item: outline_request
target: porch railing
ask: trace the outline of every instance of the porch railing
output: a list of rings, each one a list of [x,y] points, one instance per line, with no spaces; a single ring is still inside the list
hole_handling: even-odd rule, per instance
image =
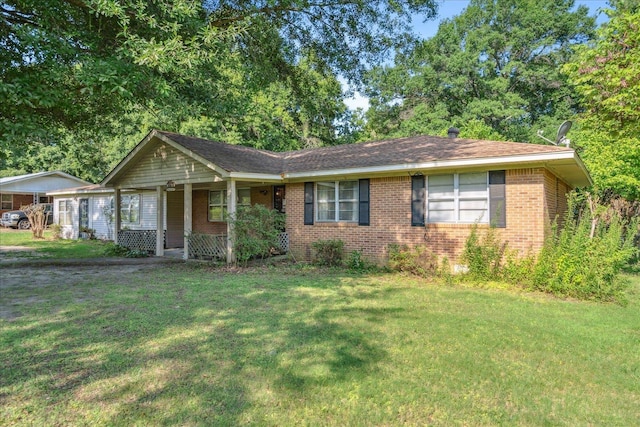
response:
[[[118,233],[118,244],[133,250],[144,251],[155,254],[156,250],[156,230],[120,230]],[[166,232],[163,232],[163,238],[166,242]]]
[[[226,257],[227,240],[227,236],[223,234],[214,235],[194,233],[189,235],[188,240],[189,254],[189,258],[205,259],[210,258],[218,258],[222,259]]]
[[[188,236],[189,250],[189,258],[204,259],[211,259],[215,258],[220,259],[225,259],[227,251],[227,235],[225,234],[214,235],[206,234],[194,233]],[[289,250],[289,238],[288,233],[284,232],[278,236],[278,246],[276,249],[282,253],[287,253]]]

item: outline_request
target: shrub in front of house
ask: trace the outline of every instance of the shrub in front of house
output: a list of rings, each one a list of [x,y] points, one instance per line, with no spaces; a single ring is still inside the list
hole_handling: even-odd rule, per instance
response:
[[[314,251],[314,264],[321,266],[327,266],[334,267],[343,265],[344,259],[344,241],[337,239],[335,240],[319,240],[311,244]]]
[[[562,228],[554,225],[539,254],[522,256],[510,250],[496,238],[494,229],[487,230],[481,237],[475,227],[466,242],[463,258],[468,264],[469,271],[465,277],[475,280],[501,280],[533,290],[538,290],[560,296],[602,301],[623,301],[627,283],[618,273],[638,254],[638,249],[634,244],[634,239],[638,233],[639,218],[626,217],[611,205],[603,206],[589,199],[587,205],[577,206],[575,200],[570,200],[570,207]]]
[[[418,245],[414,247],[410,247],[406,245],[391,244],[389,247],[389,260],[388,265],[391,270],[413,274],[422,277],[436,276],[440,273],[438,257],[424,245]]]
[[[270,256],[279,246],[279,238],[280,234],[284,228],[285,220],[285,216],[277,211],[258,204],[250,206],[239,206],[234,216],[231,216],[227,219],[232,223],[234,232],[233,238],[236,257],[238,263],[245,266],[249,260],[256,258],[264,258]]]
[[[604,301],[614,301],[623,299],[628,283],[618,275],[622,269],[637,254],[637,248],[632,244],[638,229],[638,218],[628,222],[623,220],[620,215],[613,211],[609,211],[606,218],[597,219],[587,211],[578,219],[567,219],[563,228],[559,230],[555,227],[551,236],[547,239],[534,267],[530,285],[535,289],[563,296]]]

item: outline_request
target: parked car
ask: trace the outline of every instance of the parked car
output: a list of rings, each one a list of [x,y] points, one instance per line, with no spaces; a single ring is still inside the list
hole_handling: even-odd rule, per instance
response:
[[[0,220],[0,224],[4,227],[14,228],[19,229],[25,230],[29,229],[31,225],[27,216],[25,212],[21,210],[15,210],[13,211],[9,211],[2,214],[2,219]],[[47,225],[53,224],[53,213],[51,204],[44,204],[45,210],[48,214],[47,219]]]

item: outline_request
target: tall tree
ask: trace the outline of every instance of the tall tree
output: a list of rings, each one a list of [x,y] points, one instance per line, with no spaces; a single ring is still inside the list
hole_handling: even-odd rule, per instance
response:
[[[576,92],[580,95],[585,111],[578,116],[579,130],[572,135],[572,141],[582,150],[582,156],[593,177],[596,189],[602,193],[611,192],[630,199],[640,200],[640,2],[629,0],[619,0],[610,2],[614,9],[606,10],[610,20],[599,29],[596,41],[592,44],[579,47],[573,60],[564,67]]]
[[[557,129],[557,124],[574,113],[578,107],[559,69],[569,58],[575,46],[591,39],[595,26],[595,20],[588,16],[588,9],[583,6],[575,8],[573,0],[471,0],[469,6],[458,16],[442,22],[435,36],[420,43],[407,55],[398,55],[393,66],[378,68],[371,73],[367,93],[370,97],[372,106],[368,115],[368,136],[406,135],[420,133],[444,133],[449,126],[454,125],[462,129],[462,135],[469,137],[487,137],[534,142],[537,128]]]
[[[29,144],[56,147],[67,133],[92,133],[97,140],[108,126],[125,114],[147,109],[170,130],[179,130],[183,123],[204,118],[218,124],[230,119],[242,122],[246,113],[267,116],[279,109],[296,112],[296,129],[302,144],[332,134],[331,114],[339,114],[340,105],[335,104],[334,81],[337,72],[356,82],[366,67],[379,61],[389,49],[396,47],[406,40],[410,13],[435,14],[435,0],[311,0],[159,0],[151,2],[135,0],[10,0],[0,2],[0,142],[0,161],[29,154]],[[240,127],[241,140],[246,143],[260,140],[272,116],[256,125]],[[325,99],[321,108],[310,105],[310,89],[323,86]],[[280,104],[284,95],[293,100],[286,105]],[[246,98],[258,102],[248,106]],[[339,110],[327,115],[327,108]],[[246,132],[250,127],[259,132]]]

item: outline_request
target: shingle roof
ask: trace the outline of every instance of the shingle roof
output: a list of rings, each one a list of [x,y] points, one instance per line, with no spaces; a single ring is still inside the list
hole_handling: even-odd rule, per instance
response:
[[[264,173],[277,174],[281,172],[283,168],[283,158],[282,154],[264,150],[259,150],[254,148],[229,144],[163,131],[157,132],[188,149],[207,160],[224,169],[230,172]]]
[[[417,136],[354,144],[344,145],[291,152],[285,154],[286,172],[292,173],[297,172],[379,166],[452,160],[489,158],[536,154],[553,152],[572,151],[568,148],[562,147],[523,143],[462,139],[451,139],[446,137],[424,136]]]
[[[569,148],[563,147],[523,143],[464,139],[451,139],[446,137],[426,136],[418,136],[310,149],[280,153],[218,142],[162,131],[161,134],[229,172],[267,173],[271,174],[294,173],[391,165],[424,163],[438,161],[491,158],[573,151]]]

